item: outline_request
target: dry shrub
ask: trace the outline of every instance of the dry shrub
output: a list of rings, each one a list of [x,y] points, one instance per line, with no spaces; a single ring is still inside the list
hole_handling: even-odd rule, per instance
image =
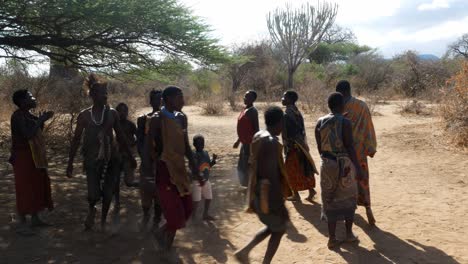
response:
[[[224,100],[219,96],[211,96],[207,98],[201,103],[202,113],[205,115],[211,115],[213,116],[220,115],[224,114]]]
[[[329,95],[332,91],[326,87],[325,83],[316,79],[312,79],[307,82],[307,84],[300,87],[298,87],[297,91],[299,95],[299,107],[306,113],[325,113],[329,111],[327,104],[327,99]]]
[[[450,136],[452,141],[457,147],[468,148],[468,73],[468,61],[462,62],[462,69],[448,80],[446,88],[442,90],[442,101],[439,108],[439,112],[444,121],[446,129]]]
[[[406,114],[425,115],[430,115],[430,111],[425,104],[419,101],[415,100],[412,100],[405,103],[399,105],[400,110],[398,111],[402,114]]]

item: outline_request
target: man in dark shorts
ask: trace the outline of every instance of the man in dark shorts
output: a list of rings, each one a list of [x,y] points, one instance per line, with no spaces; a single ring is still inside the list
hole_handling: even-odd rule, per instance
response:
[[[282,146],[278,138],[282,131],[283,127],[284,114],[280,107],[270,107],[265,113],[265,121],[267,129],[256,133],[253,139],[251,148],[252,150],[249,169],[251,173],[248,192],[248,210],[256,213],[261,221],[265,225],[246,246],[236,252],[235,257],[242,263],[248,263],[248,256],[250,251],[261,242],[269,236],[270,236],[267,249],[262,263],[270,263],[276,252],[279,246],[281,239],[285,232],[289,218],[288,212],[285,206],[285,198],[289,197],[292,193],[288,183],[285,173],[282,151]]]
[[[160,112],[152,116],[149,131],[145,140],[143,157],[146,164],[151,164],[152,166],[145,167],[147,173],[155,173],[156,187],[163,213],[167,222],[155,234],[158,246],[167,253],[171,249],[177,230],[185,227],[186,221],[190,218],[192,211],[191,182],[191,177],[186,173],[185,157],[188,159],[193,175],[199,177],[198,170],[195,165],[192,151],[189,144],[187,130],[188,125],[186,116],[181,111],[184,105],[184,97],[181,89],[174,86],[169,86],[164,90],[162,95],[165,105]]]
[[[237,169],[239,179],[241,186],[247,187],[249,181],[248,176],[248,164],[250,153],[250,146],[253,137],[255,133],[259,131],[258,110],[254,107],[254,103],[257,98],[257,93],[251,90],[246,92],[244,98],[245,109],[239,114],[237,125],[237,130],[238,138],[234,144],[233,148],[237,149],[241,143],[242,145],[240,151]]]
[[[107,105],[107,82],[100,81],[95,74],[90,74],[85,83],[89,90],[89,94],[93,102],[93,106],[82,111],[77,118],[77,123],[71,145],[67,170],[66,172],[68,177],[72,177],[74,164],[73,163],[84,131],[82,152],[83,158],[83,165],[87,180],[89,211],[84,224],[87,231],[94,226],[96,210],[95,205],[102,197],[101,227],[104,232],[105,229],[107,216],[120,174],[120,165],[121,161],[118,154],[118,148],[121,152],[125,152],[130,158],[132,167],[136,167],[136,162],[120,125],[118,113]],[[115,132],[118,143],[118,147],[114,137],[113,132]]]
[[[150,113],[140,116],[137,120],[137,148],[141,159],[140,172],[140,189],[141,203],[143,214],[143,218],[141,222],[140,228],[143,232],[146,228],[150,219],[150,209],[153,205],[154,210],[153,221],[153,230],[158,228],[162,217],[162,213],[159,201],[155,187],[155,178],[153,173],[144,173],[148,170],[144,169],[152,164],[146,164],[146,161],[143,157],[144,145],[146,136],[148,133],[150,126],[151,117],[155,114],[160,111],[161,106],[162,92],[161,90],[150,90],[149,99],[152,110]],[[155,155],[154,141],[150,142],[152,146],[153,155]]]

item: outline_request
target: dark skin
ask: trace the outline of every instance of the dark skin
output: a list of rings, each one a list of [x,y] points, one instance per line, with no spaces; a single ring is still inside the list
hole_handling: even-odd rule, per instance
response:
[[[288,97],[286,93],[284,93],[282,99],[281,98],[282,105],[286,107],[290,106],[294,106],[296,105],[294,101],[290,98]],[[295,191],[292,197],[288,198],[288,200],[293,201],[301,201],[301,199],[300,195],[298,191]],[[311,202],[312,202],[313,198],[314,197],[316,192],[315,191],[312,187],[310,190],[309,188],[309,196],[305,199],[307,200]],[[306,150],[309,151],[309,148],[307,144],[305,144]]]
[[[242,263],[249,263],[249,256],[250,251],[268,237],[270,237],[265,255],[262,263],[267,264],[271,262],[279,246],[281,239],[285,232],[273,232],[267,227],[262,228],[248,244],[234,254],[237,259]],[[270,165],[272,160],[277,158],[277,145],[272,141],[264,144],[258,155],[258,166],[259,178],[263,181],[268,181],[270,176],[276,174],[274,170],[278,169]],[[283,127],[283,119],[275,125],[267,127],[267,131],[269,131],[271,135],[278,136],[281,134]]]
[[[25,122],[24,116],[27,115],[34,117],[30,110],[37,108],[37,102],[35,97],[29,92],[28,92],[25,98],[19,102],[19,110],[14,115],[12,119],[12,126],[19,128],[20,133],[25,139],[29,140],[35,136],[39,129],[43,128],[46,121],[53,117],[54,112],[48,111],[41,112],[35,122]],[[40,219],[37,213],[31,214],[31,222],[33,226],[44,226],[49,225]],[[18,216],[21,224],[26,224],[26,215],[19,214]]]
[[[52,118],[55,112],[49,111],[45,111],[39,113],[38,119],[31,128],[26,122],[21,122],[15,123],[20,129],[21,132],[24,137],[29,140],[35,135],[36,135],[37,131],[43,127],[45,122]],[[31,110],[37,108],[37,102],[35,98],[29,91],[27,95],[20,103],[19,110],[24,113],[26,113],[32,116]],[[13,122],[17,121],[14,118]]]
[[[214,220],[214,217],[210,216],[208,212],[209,212],[210,205],[211,203],[211,199],[205,199],[205,203],[203,215],[203,220],[208,221]],[[194,139],[193,144],[197,152],[201,152],[204,151],[205,143],[205,142],[204,138],[199,138],[195,140]],[[213,153],[212,158],[210,163],[210,167],[212,167],[216,164],[218,155],[214,154]],[[193,214],[194,216],[199,205],[199,202],[194,202],[193,205]],[[199,179],[200,186],[202,186],[205,184],[205,180],[203,178]]]
[[[74,164],[73,166],[75,156],[80,144],[81,138],[84,130],[91,126],[93,123],[88,108],[79,114],[77,118],[77,125],[75,129],[74,136],[71,145],[66,173],[68,178],[72,178],[73,174]],[[103,125],[104,129],[110,138],[113,138],[113,131],[115,132],[121,151],[125,152],[130,158],[132,167],[136,168],[136,161],[127,142],[119,121],[119,116],[116,110],[110,108],[110,118],[108,118]],[[100,120],[102,111],[107,104],[108,93],[106,88],[98,88],[90,91],[90,96],[93,102],[93,106],[91,109],[91,113],[94,117],[95,120]],[[110,204],[103,204],[103,207],[101,221],[102,228],[105,229],[106,219]],[[90,203],[90,210],[94,210],[94,205]]]
[[[151,156],[152,150],[152,141],[156,141],[156,146],[163,146],[161,127],[161,115],[154,115],[151,119],[150,127],[148,135],[145,139],[143,158],[148,160],[148,164],[153,164],[152,168],[148,168],[147,174],[148,173],[154,174],[154,169],[158,161],[159,160],[153,160]],[[176,112],[181,112],[184,105],[184,100],[183,93],[181,92],[176,95],[166,98],[165,103],[166,110],[173,113]],[[164,226],[159,231],[160,234],[159,241],[163,249],[167,251],[171,249],[176,233],[175,231],[171,231]],[[196,168],[192,151],[190,147],[187,130],[185,128],[184,136],[185,150],[185,155],[189,162],[190,167],[194,176],[199,177],[198,168]],[[182,114],[179,114],[175,117],[180,119],[184,125],[182,127],[187,128],[187,120],[186,116]]]
[[[150,95],[150,98],[149,102],[152,108],[152,111],[145,116],[137,118],[137,138],[139,143],[138,144],[138,151],[141,158],[143,150],[141,145],[144,140],[145,134],[146,116],[151,116],[157,112],[160,111],[162,102],[162,94],[160,93],[156,93],[158,94],[154,94]]]
[[[356,153],[353,145],[352,126],[351,121],[347,119],[343,119],[343,142],[344,146],[347,151],[348,155],[355,167],[357,175],[357,180],[361,179],[364,175],[358,161]],[[329,238],[329,242],[328,244],[330,249],[337,244],[336,235],[336,222],[330,222],[329,220],[328,224]],[[322,155],[321,141],[320,132],[320,122],[318,122],[315,129],[315,135],[318,151]],[[353,221],[352,219],[345,219],[346,232],[349,239],[354,238],[352,231]],[[344,105],[338,105],[335,109],[331,109],[333,114],[343,114],[344,110]]]
[[[84,110],[77,116],[77,124],[71,146],[67,170],[67,177],[71,178],[73,175],[73,164],[81,139],[83,131],[93,123],[90,115],[88,114],[88,110]],[[114,130],[119,144],[122,150],[128,154],[131,158],[133,167],[136,167],[136,161],[134,158],[128,143],[126,141],[125,136],[121,128],[119,120],[119,115],[116,110],[110,108],[111,116],[103,125],[109,136],[113,138],[112,130]],[[103,109],[107,104],[108,93],[106,88],[94,90],[90,95],[93,102],[92,113],[96,120],[100,120],[100,115]]]
[[[128,145],[133,147],[136,143],[135,139],[136,129],[135,125],[131,122],[128,121],[128,107],[123,105],[115,109],[118,113],[122,130],[125,133]],[[115,192],[115,204],[114,213],[116,213],[116,218],[118,218],[118,214],[120,207],[120,185],[116,185],[117,190]],[[135,183],[133,177],[126,177],[129,175],[125,175],[124,181],[127,187],[138,187],[138,183]]]
[[[144,116],[138,118],[137,121],[137,135],[136,133],[138,144],[138,153],[143,160],[143,156],[145,140],[146,135],[145,134],[146,118],[149,118],[161,109],[162,99],[161,97],[162,93],[150,93],[149,99],[149,103],[152,108],[152,111]],[[142,227],[143,229],[147,225],[150,215],[150,208],[142,205],[143,214]],[[157,214],[158,215],[157,211],[158,205],[157,201],[152,198],[154,204],[155,212],[155,218]],[[155,220],[156,225],[158,222],[158,220]]]
[[[246,109],[253,107],[256,99],[254,94],[250,92],[246,92],[244,96],[244,104]],[[250,120],[253,120],[253,127],[255,132],[259,132],[259,128],[258,113],[255,111],[247,111],[246,115],[248,116]],[[234,142],[233,148],[237,149],[239,147],[240,143],[240,139],[238,138],[235,143]]]
[[[132,134],[133,139],[127,139],[131,141],[127,142],[128,145],[133,147],[134,146],[136,142],[135,140],[136,128],[133,123],[128,123],[128,118],[129,112],[127,107],[121,107],[115,110],[119,113],[119,115],[120,125],[125,134],[130,135],[128,134]]]

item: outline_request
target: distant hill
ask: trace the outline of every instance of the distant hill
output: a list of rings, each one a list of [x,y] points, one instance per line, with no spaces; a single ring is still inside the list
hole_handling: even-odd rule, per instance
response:
[[[432,60],[436,61],[440,59],[440,58],[432,54],[421,54],[417,56],[419,57],[418,58],[421,60]]]

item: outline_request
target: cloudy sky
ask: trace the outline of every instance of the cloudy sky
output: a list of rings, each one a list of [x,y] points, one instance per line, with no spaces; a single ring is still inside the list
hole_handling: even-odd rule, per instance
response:
[[[455,40],[464,33],[468,33],[468,0],[335,0],[339,7],[337,23],[345,27],[351,28],[356,35],[360,44],[365,44],[378,49],[384,56],[389,57],[409,49],[440,56],[444,54],[447,45]],[[312,5],[317,1],[295,0],[181,0],[185,5],[192,9],[195,14],[203,18],[205,22],[212,26],[214,36],[220,39],[222,44],[229,45],[268,37],[266,26],[266,14],[278,7],[282,7],[289,3],[296,7],[309,1]]]

